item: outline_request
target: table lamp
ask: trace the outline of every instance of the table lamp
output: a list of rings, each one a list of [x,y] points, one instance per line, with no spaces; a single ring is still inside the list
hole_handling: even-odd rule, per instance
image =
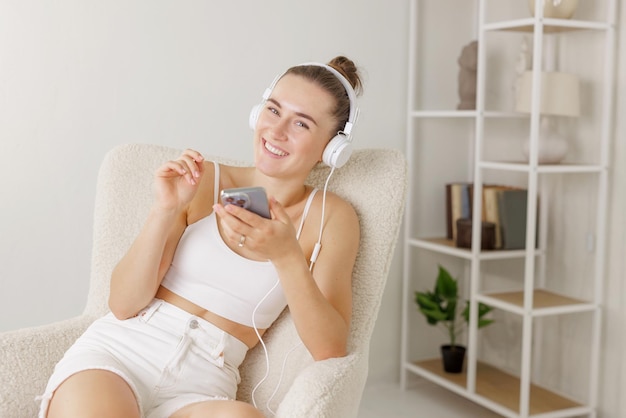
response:
[[[539,113],[541,117],[538,147],[538,163],[543,164],[557,164],[565,157],[568,147],[567,139],[559,134],[554,127],[552,117],[557,116],[576,117],[580,114],[579,81],[575,75],[561,72],[541,72],[541,96]],[[532,103],[533,71],[525,71],[520,77],[516,101],[516,111],[524,113],[531,113]],[[524,142],[524,155],[529,158],[529,147],[530,139]]]

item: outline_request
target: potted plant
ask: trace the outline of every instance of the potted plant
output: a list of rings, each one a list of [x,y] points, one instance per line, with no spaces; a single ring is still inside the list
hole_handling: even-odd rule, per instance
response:
[[[465,306],[460,316],[457,316],[457,309],[459,301],[457,280],[443,267],[439,264],[439,270],[435,286],[433,291],[415,292],[415,301],[420,312],[425,316],[428,323],[433,326],[442,326],[449,338],[449,344],[441,346],[444,370],[450,373],[460,373],[463,368],[463,364],[466,348],[461,345],[457,344],[457,338],[469,322],[470,303],[465,300]],[[494,321],[483,317],[494,308],[479,302],[478,309],[478,325],[479,329],[492,323]]]

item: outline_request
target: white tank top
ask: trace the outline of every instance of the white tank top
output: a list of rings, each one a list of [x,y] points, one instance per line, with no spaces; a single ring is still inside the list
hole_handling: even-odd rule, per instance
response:
[[[251,327],[255,325],[259,328],[267,328],[276,320],[287,304],[281,285],[279,284],[266,296],[279,280],[278,275],[272,263],[268,261],[254,261],[241,256],[230,249],[223,240],[219,232],[215,212],[187,226],[179,242],[170,267],[166,273],[162,282],[162,286],[201,307],[230,320]],[[299,239],[310,205],[318,189],[314,189],[308,197],[297,234]],[[219,165],[214,162],[215,170],[214,202],[217,203],[219,192]],[[254,310],[264,297],[266,297],[258,307],[252,319]]]

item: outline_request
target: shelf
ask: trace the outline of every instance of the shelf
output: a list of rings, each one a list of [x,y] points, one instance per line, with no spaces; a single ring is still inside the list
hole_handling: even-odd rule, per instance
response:
[[[478,361],[476,373],[476,395],[486,400],[483,404],[491,402],[501,406],[515,414],[519,411],[520,395],[520,379],[485,363]],[[530,401],[529,410],[531,415],[544,414],[560,411],[559,417],[571,417],[587,413],[591,410],[572,400],[533,384],[530,385]],[[456,386],[457,392],[468,396],[466,385],[467,373],[452,374],[444,372],[440,357],[408,364],[407,369],[437,383],[447,386]],[[566,415],[568,410],[571,414]]]
[[[575,233],[569,241],[569,225],[578,226],[595,216],[595,223],[586,234],[598,242],[606,242],[608,189],[615,88],[611,84],[615,76],[616,11],[618,2],[612,0],[592,14],[589,4],[579,16],[594,17],[593,21],[533,17],[505,3],[484,0],[444,3],[433,0],[411,0],[409,12],[408,99],[406,147],[410,180],[406,212],[403,273],[401,383],[406,390],[408,374],[416,374],[507,418],[570,418],[596,415],[601,342],[605,247],[598,246],[592,257],[581,257],[580,262],[595,264],[582,270],[562,262],[576,257],[582,244]],[[443,372],[440,358],[416,362],[431,356],[434,346],[423,343],[422,327],[415,329],[412,288],[430,287],[432,266],[442,258],[452,262],[474,309],[481,302],[509,315],[518,315],[521,325],[510,332],[494,331],[503,341],[494,344],[474,327],[467,329],[468,373],[456,375]],[[568,70],[585,79],[585,93],[595,109],[579,121],[580,150],[561,164],[539,164],[538,143],[529,150],[533,163],[514,150],[519,138],[529,138],[540,109],[532,109],[532,115],[512,111],[511,88],[518,68],[528,69],[529,58],[520,56],[532,51],[532,71]],[[476,183],[477,188],[496,183],[526,188],[529,194],[526,203],[526,231],[535,230],[527,248],[512,250],[489,250],[462,248],[446,237],[445,205],[421,209],[421,205],[441,198],[441,184],[458,179]],[[437,48],[463,44],[470,38],[477,40],[476,110],[456,110],[455,74],[452,53],[439,58]],[[578,334],[571,338],[590,354],[589,361],[566,356],[562,365],[551,362],[561,344],[566,344],[569,335],[553,335],[547,327],[559,321],[583,321],[590,324],[589,336]],[[572,380],[563,383],[576,402],[562,395],[565,388],[549,377],[559,373],[562,367],[572,367]],[[441,42],[440,21],[450,21],[452,3],[454,11],[455,34]],[[585,61],[585,49],[593,49],[590,60],[601,61],[594,51],[603,52],[603,65],[593,67],[589,62],[577,69],[578,60]],[[578,206],[573,215],[560,213],[572,199],[576,204],[588,194],[593,200]],[[502,371],[476,360],[479,352],[488,363],[501,365]],[[518,45],[521,37],[532,38],[525,51]],[[559,345],[541,341],[545,334],[555,338]],[[513,347],[519,347],[519,361],[514,360],[518,353],[501,353]],[[576,290],[583,284],[593,290],[591,295]],[[444,83],[446,88],[440,93],[435,87]],[[501,20],[513,14],[523,18]],[[579,365],[589,376],[576,372]],[[582,187],[565,187],[570,182]],[[534,379],[545,386],[532,385]],[[541,198],[540,206],[533,198]]]
[[[455,110],[422,110],[420,111],[413,111],[410,115],[416,118],[466,118],[471,119],[476,118],[477,112],[472,110],[461,111]]]
[[[436,238],[422,238],[409,240],[409,244],[416,247],[454,256],[466,259],[472,259],[473,257],[471,249],[465,248],[457,247],[453,240],[434,237]],[[509,259],[520,258],[525,258],[525,250],[521,249],[519,250],[484,250],[479,253],[478,258],[482,260]],[[540,250],[536,250],[536,255],[541,254]]]
[[[591,312],[597,309],[593,303],[565,296],[549,291],[542,289],[535,289],[533,292],[533,305],[531,315],[535,317],[585,312]],[[481,302],[496,308],[522,315],[526,313],[524,306],[524,291],[512,291],[510,292],[492,293],[480,295],[476,298]]]
[[[597,22],[563,19],[543,18],[541,21],[543,25],[543,29],[544,33],[557,33],[578,30],[607,30],[611,28],[610,24],[603,22]],[[486,23],[483,28],[486,31],[511,31],[526,32],[533,33],[535,25],[535,20],[532,16],[528,18],[497,22]]]
[[[575,164],[565,163],[545,165],[541,164],[534,167],[525,162],[520,161],[508,162],[484,161],[479,162],[481,169],[488,169],[512,171],[527,172],[535,171],[539,173],[599,173],[607,169],[605,167],[600,165],[588,164]]]
[[[480,114],[475,110],[418,110],[411,112],[411,116],[415,118],[469,118],[473,119],[481,115]],[[516,112],[492,111],[485,111],[482,115],[487,118],[528,118],[527,114]]]

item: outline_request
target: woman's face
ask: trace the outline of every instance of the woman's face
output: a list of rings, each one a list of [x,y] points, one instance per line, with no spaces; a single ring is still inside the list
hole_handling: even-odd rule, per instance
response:
[[[289,74],[280,79],[260,113],[254,134],[255,160],[256,167],[271,176],[293,176],[297,173],[305,176],[320,161],[324,149],[330,139],[335,133],[336,122],[331,113],[334,106],[334,99],[330,94],[314,83],[301,76]]]

